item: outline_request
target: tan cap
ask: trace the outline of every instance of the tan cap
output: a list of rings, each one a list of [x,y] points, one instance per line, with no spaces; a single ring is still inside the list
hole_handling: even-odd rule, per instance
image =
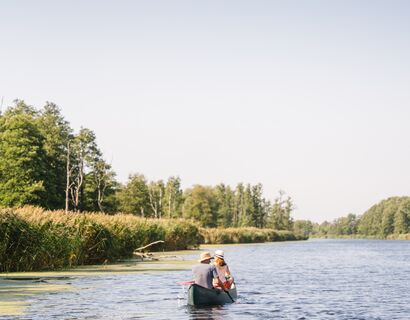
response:
[[[203,262],[203,261],[212,259],[213,258],[210,253],[211,252],[203,252],[200,254],[200,258],[199,262]]]

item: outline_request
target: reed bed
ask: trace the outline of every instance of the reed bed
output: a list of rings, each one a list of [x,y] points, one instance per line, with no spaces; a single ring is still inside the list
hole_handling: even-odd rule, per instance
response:
[[[161,250],[180,250],[199,246],[202,239],[198,228],[194,223],[183,220],[169,220],[147,219],[125,214],[118,214],[113,216],[95,213],[66,213],[62,211],[46,211],[40,208],[27,207],[18,209],[0,209],[0,271],[27,271],[63,268],[69,266],[117,261],[117,259],[131,257],[133,252],[137,248],[157,240],[164,240],[165,243],[155,248]]]
[[[251,227],[244,227],[242,228],[201,228],[200,231],[204,239],[204,244],[222,244],[245,243],[257,243],[277,241],[304,240],[308,238],[301,235],[296,235],[289,231],[279,231],[272,229],[262,229]]]
[[[270,229],[246,228],[209,229],[201,228],[193,221],[178,219],[146,219],[127,214],[106,215],[99,213],[78,213],[59,211],[48,211],[34,206],[14,209],[0,209],[0,272],[50,270],[78,265],[97,264],[104,262],[113,262],[119,259],[131,257],[135,249],[158,240],[164,240],[165,243],[155,247],[150,247],[150,250],[180,250],[197,247],[201,244],[247,243],[306,239],[287,231],[277,231]]]
[[[408,234],[392,234],[387,237],[388,240],[410,240],[410,233],[406,233]]]

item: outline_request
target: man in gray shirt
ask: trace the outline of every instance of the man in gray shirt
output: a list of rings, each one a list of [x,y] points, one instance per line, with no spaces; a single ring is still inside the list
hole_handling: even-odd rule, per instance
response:
[[[195,284],[199,285],[206,288],[211,289],[213,288],[213,280],[217,281],[219,280],[217,272],[215,266],[210,264],[210,262],[213,258],[209,252],[203,252],[200,256],[199,264],[195,265],[192,270],[193,271]]]

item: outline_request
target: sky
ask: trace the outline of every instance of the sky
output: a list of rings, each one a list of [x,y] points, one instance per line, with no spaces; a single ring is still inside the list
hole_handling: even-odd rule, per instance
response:
[[[197,184],[214,185],[222,182],[234,186],[239,182],[263,183],[265,196],[273,200],[281,189],[292,197],[297,207],[293,215],[295,219],[331,220],[349,213],[361,214],[374,204],[385,198],[410,194],[410,1],[353,0],[211,1],[20,1],[0,2],[0,95],[3,99],[3,110],[17,98],[40,108],[48,101],[56,103],[73,128],[86,127],[94,131],[107,161],[111,162],[119,180],[125,182],[130,173],[142,173],[150,180],[165,179],[173,174],[181,177],[184,188]]]

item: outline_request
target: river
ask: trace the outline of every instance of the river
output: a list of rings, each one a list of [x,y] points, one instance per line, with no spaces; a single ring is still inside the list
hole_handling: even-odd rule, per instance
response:
[[[55,284],[69,285],[71,289],[34,295],[29,298],[29,304],[23,315],[8,317],[3,315],[0,319],[172,319],[367,319],[410,319],[410,241],[354,240],[309,240],[309,241],[203,247],[212,251],[218,248],[224,249],[227,261],[236,280],[239,296],[237,303],[220,307],[204,308],[193,308],[186,305],[185,288],[176,282],[191,279],[190,268],[200,252],[189,252],[181,256],[179,266],[144,271],[139,273],[123,273],[101,272],[84,276],[72,276],[68,279],[54,280]]]

